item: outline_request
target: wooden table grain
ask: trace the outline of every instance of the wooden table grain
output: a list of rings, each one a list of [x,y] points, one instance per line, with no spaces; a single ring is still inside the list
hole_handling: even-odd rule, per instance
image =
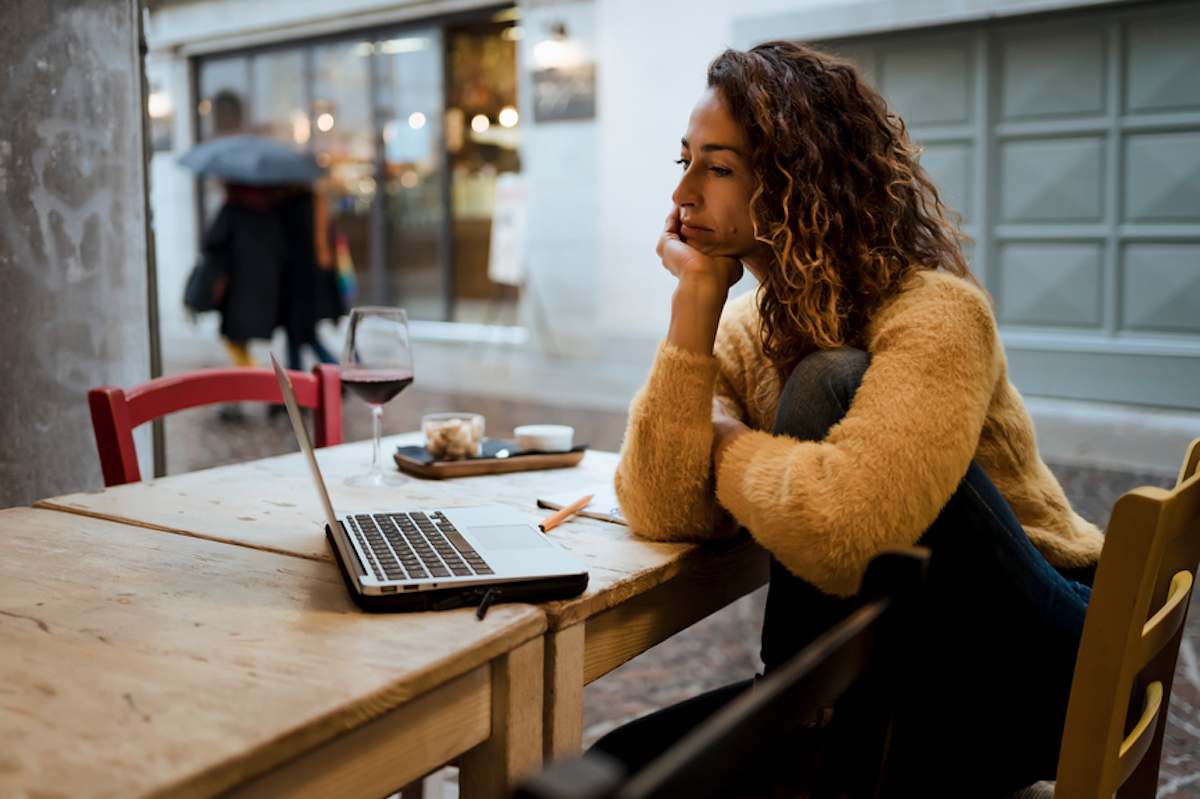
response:
[[[88,492],[70,494],[38,501],[36,507],[79,513],[150,528],[320,560],[334,558],[324,536],[324,515],[305,460],[296,453]],[[355,442],[315,451],[335,508],[370,512],[414,508],[445,508],[500,503],[525,511],[533,521],[548,515],[534,506],[538,494],[568,491],[581,484],[610,481],[617,455],[589,450],[579,467],[442,480],[426,480],[414,477],[396,488],[355,488],[344,485],[345,478],[365,471],[370,455],[370,442]],[[385,438],[381,447],[386,456],[399,444],[420,443],[420,434],[413,433]]]
[[[701,544],[654,542],[638,536],[625,526],[576,517],[550,533],[588,565],[590,577],[587,591],[575,599],[543,604],[549,626],[545,647],[544,753],[548,757],[567,755],[580,749],[582,732],[582,686],[764,584],[768,575],[767,553],[747,538]],[[319,560],[333,558],[322,535],[323,517],[306,465],[298,453],[88,493],[66,495],[39,502],[37,506],[117,520],[131,524]],[[413,479],[400,488],[381,491],[349,488],[343,479],[364,469],[370,442],[355,442],[317,451],[335,507],[384,511],[418,507],[450,507],[498,502],[528,512],[532,521],[549,514],[535,507],[537,497],[548,494],[588,493],[593,486],[611,484],[618,460],[617,453],[590,450],[578,467],[438,481]],[[420,441],[418,433],[385,438],[384,449]]]
[[[380,796],[461,755],[463,795],[502,796],[511,782],[540,763],[544,614],[530,605],[496,605],[481,623],[470,610],[385,615],[363,614],[352,605],[335,565],[322,560],[293,557],[49,510],[17,508],[0,513],[0,795],[37,796]]]

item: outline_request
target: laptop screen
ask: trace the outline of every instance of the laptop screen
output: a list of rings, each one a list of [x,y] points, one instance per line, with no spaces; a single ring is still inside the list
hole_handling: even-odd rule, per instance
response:
[[[307,459],[314,482],[325,512],[327,522],[331,530],[337,531],[338,523],[330,500],[310,441],[299,410],[289,377],[272,352],[270,356],[296,437]]]

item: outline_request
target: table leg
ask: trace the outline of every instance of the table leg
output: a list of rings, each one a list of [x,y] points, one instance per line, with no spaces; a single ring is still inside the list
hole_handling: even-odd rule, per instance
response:
[[[541,765],[544,646],[543,638],[538,636],[505,655],[495,659],[492,664],[492,724],[490,737],[462,757],[459,779],[460,795],[466,799],[506,797],[519,779],[537,770]]]
[[[545,664],[544,744],[543,755],[547,761],[578,754],[581,749],[582,732],[585,626],[582,622],[546,635]]]

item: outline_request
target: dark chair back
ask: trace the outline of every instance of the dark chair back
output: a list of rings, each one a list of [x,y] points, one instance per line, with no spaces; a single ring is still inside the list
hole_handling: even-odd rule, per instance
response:
[[[636,774],[626,775],[617,762],[596,753],[555,763],[517,788],[517,799],[648,799],[652,797],[730,797],[766,772],[780,767],[777,743],[798,727],[806,709],[833,702],[837,774],[823,773],[822,786],[832,776],[837,796],[875,797],[883,780],[890,733],[895,677],[907,626],[907,611],[921,585],[928,558],[927,550],[916,548],[882,553],[871,562],[863,580],[862,606],[744,694],[735,699]],[[843,705],[853,692],[852,709]]]

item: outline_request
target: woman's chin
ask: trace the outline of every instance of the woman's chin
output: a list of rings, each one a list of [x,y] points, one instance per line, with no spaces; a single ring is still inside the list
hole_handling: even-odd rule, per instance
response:
[[[684,242],[693,248],[710,257],[721,257],[738,258],[739,256],[731,253],[730,247],[725,246],[720,242],[714,241],[705,237],[693,237],[689,238],[681,237]]]

